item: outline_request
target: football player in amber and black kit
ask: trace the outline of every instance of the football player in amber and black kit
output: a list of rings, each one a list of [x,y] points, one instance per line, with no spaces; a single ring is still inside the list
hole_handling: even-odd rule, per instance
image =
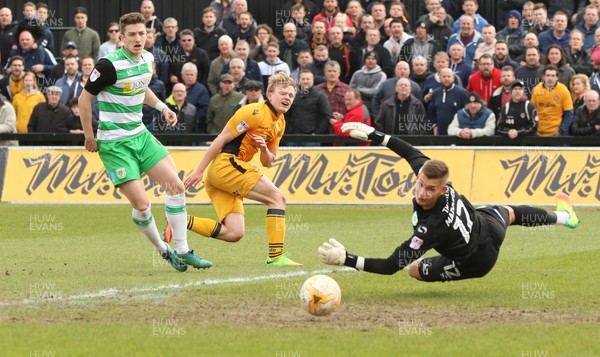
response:
[[[482,277],[492,269],[496,262],[508,225],[533,226],[555,224],[561,224],[574,229],[579,222],[574,212],[570,198],[562,193],[557,196],[557,211],[549,211],[529,206],[489,206],[476,209],[448,183],[449,169],[443,161],[430,159],[421,152],[403,140],[384,134],[362,123],[346,123],[341,130],[349,133],[352,137],[386,146],[407,161],[417,176],[413,202],[414,211],[412,221],[414,231],[412,237],[403,243],[387,258],[367,258],[347,253],[343,245],[332,238],[318,249],[321,260],[328,265],[343,265],[378,274],[393,274],[408,266],[408,274],[415,279],[429,282],[458,280]],[[432,257],[420,258],[430,249],[434,249],[442,255]]]

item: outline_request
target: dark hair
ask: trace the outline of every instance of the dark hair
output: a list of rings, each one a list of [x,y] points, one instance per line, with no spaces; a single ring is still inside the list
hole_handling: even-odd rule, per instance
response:
[[[390,23],[390,28],[392,24],[396,23],[400,23],[404,28],[404,24],[403,21],[399,18],[392,18],[391,22]]]
[[[543,74],[545,75],[547,71],[551,70],[556,72],[558,76],[559,71],[558,68],[554,65],[552,64],[548,64],[550,65],[546,65],[543,70]]]
[[[10,57],[9,62],[9,66],[11,65],[14,60],[20,60],[24,66],[25,62],[25,59],[21,56],[17,55],[13,55],[15,56]]]
[[[424,163],[419,172],[424,174],[427,178],[432,179],[442,179],[447,182],[449,175],[449,169],[445,162],[440,160],[432,159],[434,160],[429,160]]]
[[[121,16],[120,21],[119,19],[120,32],[124,34],[125,32],[125,27],[129,25],[144,24],[144,26],[146,22],[142,14],[138,12],[131,12]]]
[[[527,46],[524,51],[525,55],[529,49],[534,49],[538,52],[538,56],[540,54],[540,50],[539,47],[533,46]]]
[[[508,48],[508,43],[504,40],[497,40],[495,44],[496,45],[500,44],[504,44],[507,45]]]
[[[301,9],[305,9],[305,7],[302,3],[298,3],[296,4],[291,7],[291,11],[299,11]]]
[[[563,66],[567,63],[565,56],[565,53],[562,47],[556,44],[553,44],[547,48],[546,53],[545,59],[543,64],[546,65],[550,65],[552,64],[549,59],[548,55],[551,49],[558,49],[561,55],[561,58],[559,62],[559,63],[555,66],[559,68]]]

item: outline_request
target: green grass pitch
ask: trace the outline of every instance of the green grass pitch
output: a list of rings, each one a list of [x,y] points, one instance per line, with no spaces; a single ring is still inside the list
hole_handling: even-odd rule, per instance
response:
[[[317,247],[329,237],[336,237],[350,252],[369,257],[387,257],[400,243],[411,236],[411,210],[409,206],[291,205],[287,208],[287,247],[292,259],[305,263],[302,268],[281,268],[266,266],[265,206],[246,206],[247,235],[235,245],[190,234],[188,241],[197,254],[214,262],[212,269],[179,273],[165,263],[130,221],[131,208],[126,205],[0,205],[2,228],[0,238],[0,356],[278,356],[600,356],[600,313],[600,240],[597,208],[578,208],[581,224],[575,231],[564,227],[510,228],[495,268],[483,279],[446,283],[422,283],[409,278],[404,270],[390,277],[325,266],[318,261]],[[342,291],[342,305],[334,314],[317,319],[300,309],[298,291],[305,278],[317,272],[324,272],[338,281]],[[215,217],[212,206],[192,204],[187,211],[200,216]],[[155,204],[153,211],[160,229],[164,228],[163,207]]]

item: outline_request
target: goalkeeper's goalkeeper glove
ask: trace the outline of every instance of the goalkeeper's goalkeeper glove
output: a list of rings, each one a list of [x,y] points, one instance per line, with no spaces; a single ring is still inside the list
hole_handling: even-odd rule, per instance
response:
[[[349,122],[343,124],[341,128],[342,132],[347,133],[352,137],[359,140],[366,141],[371,141],[375,143],[379,144],[383,143],[387,136],[387,135],[381,132],[377,131],[372,127],[360,122]]]
[[[341,266],[344,265],[346,258],[346,250],[344,246],[339,242],[333,238],[329,238],[329,242],[325,242],[318,248],[318,252],[321,260],[324,264]]]

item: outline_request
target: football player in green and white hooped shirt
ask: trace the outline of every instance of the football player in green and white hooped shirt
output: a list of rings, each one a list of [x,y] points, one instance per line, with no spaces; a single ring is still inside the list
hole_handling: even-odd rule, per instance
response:
[[[132,218],[134,223],[169,263],[179,271],[185,271],[188,265],[198,268],[207,268],[211,266],[211,262],[195,256],[188,246],[186,225],[187,221],[184,186],[177,174],[174,162],[165,147],[147,130],[142,122],[142,105],[146,104],[155,108],[165,116],[168,125],[176,125],[177,117],[148,87],[152,75],[153,55],[143,49],[146,38],[145,20],[142,14],[134,12],[124,15],[120,18],[121,40],[124,41],[124,46],[98,61],[79,99],[80,116],[85,136],[85,150],[98,153],[114,186],[119,188],[133,206]],[[166,191],[165,208],[167,219],[173,230],[174,252],[161,238],[150,208],[150,203],[140,177],[144,172]],[[100,121],[96,140],[92,131],[91,100],[97,96],[100,113]]]

